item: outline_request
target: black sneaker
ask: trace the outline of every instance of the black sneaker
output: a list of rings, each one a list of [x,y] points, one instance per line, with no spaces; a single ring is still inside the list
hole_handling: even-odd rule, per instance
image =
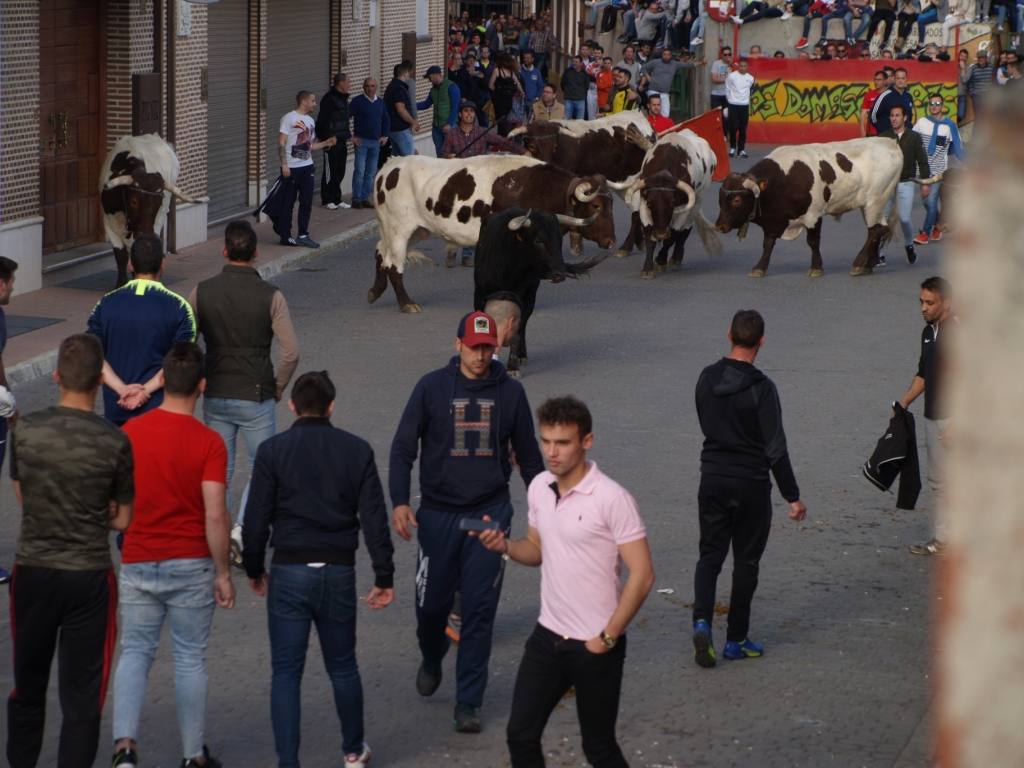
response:
[[[11,579],[11,573],[4,568],[0,567],[0,584],[4,584],[8,583]]]
[[[140,760],[138,752],[130,747],[125,747],[116,752],[113,757],[111,764],[112,768],[137,768]]]
[[[907,262],[912,265],[916,263],[917,257],[916,251],[913,245],[905,245],[906,256]]]
[[[314,249],[317,249],[321,246],[317,242],[311,239],[307,233],[299,236],[295,241],[298,246]]]
[[[296,245],[296,240],[291,237],[286,238],[282,237],[279,241],[279,244],[283,246],[287,246],[291,247]]]
[[[203,745],[203,754],[204,762],[200,763],[197,758],[182,759],[181,768],[223,768],[223,763],[210,755],[207,745]]]
[[[418,693],[422,696],[430,696],[435,692],[442,682],[443,675],[440,663],[433,665],[424,660],[421,664],[417,673],[416,680],[416,688]]]
[[[482,731],[478,708],[466,705],[457,704],[454,709],[453,722],[455,731],[461,733],[476,734]]]

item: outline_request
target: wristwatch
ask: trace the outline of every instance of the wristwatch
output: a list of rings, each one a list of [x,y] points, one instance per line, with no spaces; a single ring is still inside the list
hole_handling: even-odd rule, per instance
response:
[[[613,636],[609,635],[606,631],[602,630],[599,636],[599,638],[605,647],[610,650],[614,648],[617,642],[618,638]]]

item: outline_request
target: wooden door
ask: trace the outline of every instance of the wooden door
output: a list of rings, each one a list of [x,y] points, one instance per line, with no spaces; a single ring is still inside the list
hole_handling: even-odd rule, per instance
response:
[[[44,253],[62,250],[103,239],[98,188],[98,174],[103,158],[103,75],[101,22],[105,3],[94,0],[40,0],[40,89],[39,130]]]

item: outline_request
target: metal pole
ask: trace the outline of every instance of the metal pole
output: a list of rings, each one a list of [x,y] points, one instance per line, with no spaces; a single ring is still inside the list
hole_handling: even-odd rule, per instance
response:
[[[177,0],[165,0],[166,6],[166,45],[167,49],[166,84],[166,102],[167,106],[166,115],[167,124],[166,131],[166,140],[173,146],[175,139],[175,82],[176,63],[175,48],[176,38],[175,23],[176,19],[175,12]],[[167,252],[172,253],[176,252],[176,201],[173,194],[170,200],[167,217]]]

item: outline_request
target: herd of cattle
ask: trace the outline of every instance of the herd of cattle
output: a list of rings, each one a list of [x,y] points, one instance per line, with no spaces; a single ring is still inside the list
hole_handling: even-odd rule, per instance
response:
[[[713,226],[700,209],[716,171],[716,156],[707,140],[686,128],[658,136],[643,115],[628,111],[596,120],[558,120],[534,123],[509,134],[520,137],[529,156],[500,155],[451,160],[412,155],[389,160],[375,177],[374,201],[381,234],[375,250],[375,280],[367,295],[372,304],[392,284],[401,312],[421,312],[406,290],[403,277],[408,261],[427,258],[408,247],[420,239],[435,235],[447,242],[449,267],[453,265],[456,247],[477,246],[475,286],[515,294],[524,310],[519,341],[525,353],[525,330],[540,282],[585,274],[614,248],[613,191],[632,212],[630,231],[616,252],[626,257],[634,246],[647,250],[640,277],[650,278],[670,264],[682,264],[686,239],[695,226],[707,252],[721,253],[718,235],[737,229],[743,238],[751,221],[763,230],[763,254],[749,275],[763,278],[777,239],[792,240],[805,230],[812,255],[810,276],[823,275],[820,247],[822,219],[860,208],[867,228],[867,238],[853,262],[850,275],[870,274],[898,221],[884,212],[894,193],[902,167],[902,153],[895,142],[870,139],[779,147],[744,173],[729,173],[719,188],[719,216]],[[176,186],[178,162],[172,148],[155,135],[122,138],[111,151],[101,172],[100,188],[106,231],[117,256],[119,286],[125,281],[128,249],[136,234],[161,232],[171,195],[190,201]],[[561,240],[568,232],[574,256],[582,254],[582,238],[596,242],[605,254],[569,265],[562,258]]]

